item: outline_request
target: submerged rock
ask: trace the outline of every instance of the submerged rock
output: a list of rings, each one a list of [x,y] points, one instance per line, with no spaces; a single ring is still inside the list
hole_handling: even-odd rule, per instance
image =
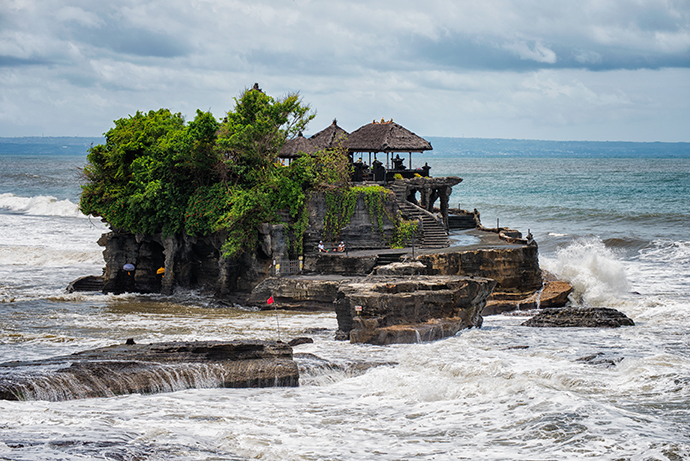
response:
[[[634,321],[621,312],[610,308],[562,308],[560,309],[546,309],[528,320],[522,323],[523,326],[540,327],[593,327],[616,328],[622,326],[634,326]]]
[[[298,386],[299,376],[297,365],[293,360],[291,347],[281,342],[261,341],[201,341],[197,342],[173,342],[143,345],[137,344],[116,345],[77,353],[67,356],[28,362],[12,362],[0,364],[0,400],[67,400],[83,398],[102,397],[134,393],[151,394],[193,388],[232,388]]]
[[[104,286],[104,280],[103,276],[96,276],[90,275],[81,277],[75,280],[68,285],[67,290],[70,293],[76,292],[97,291],[102,291]]]

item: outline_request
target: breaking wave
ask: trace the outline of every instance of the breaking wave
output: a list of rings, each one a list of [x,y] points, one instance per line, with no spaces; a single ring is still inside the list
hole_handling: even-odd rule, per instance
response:
[[[24,213],[29,215],[46,216],[80,217],[87,218],[81,212],[76,204],[67,199],[63,200],[59,200],[52,196],[44,196],[24,197],[9,193],[0,194],[0,209],[5,209],[10,211]]]
[[[571,300],[575,305],[594,306],[604,306],[618,303],[624,297],[629,293],[630,289],[624,266],[612,249],[606,246],[604,242],[597,238],[578,239],[568,246],[557,251],[555,259],[541,258],[541,267],[555,274],[572,285],[574,289]]]

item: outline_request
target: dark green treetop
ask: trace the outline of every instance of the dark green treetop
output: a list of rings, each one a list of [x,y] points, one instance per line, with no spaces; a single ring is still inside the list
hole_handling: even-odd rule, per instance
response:
[[[89,149],[88,163],[83,171],[86,181],[82,188],[80,207],[83,213],[102,217],[116,229],[138,233],[150,233],[202,235],[224,230],[228,237],[223,252],[227,257],[256,249],[259,223],[280,223],[278,210],[288,210],[293,222],[293,253],[301,253],[301,241],[307,219],[305,205],[307,194],[322,182],[342,182],[347,166],[347,156],[340,150],[302,156],[286,168],[276,162],[277,155],[285,140],[301,131],[314,116],[294,93],[278,101],[257,89],[248,89],[235,102],[235,107],[220,124],[211,113],[198,110],[194,120],[186,124],[181,114],[173,114],[167,109],[137,114],[114,121],[116,125],[105,134],[106,143]]]

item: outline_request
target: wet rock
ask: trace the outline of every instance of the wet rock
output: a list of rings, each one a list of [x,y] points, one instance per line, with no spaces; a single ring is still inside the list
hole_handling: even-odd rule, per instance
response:
[[[296,364],[293,360],[291,347],[281,342],[261,341],[200,341],[196,342],[173,342],[143,345],[137,344],[123,344],[86,351],[62,357],[30,362],[12,362],[0,364],[0,400],[66,400],[136,393],[148,394],[194,388],[224,387],[229,388],[287,386],[298,386],[299,372]]]
[[[427,267],[428,275],[455,275],[491,278],[497,281],[496,290],[504,291],[534,292],[542,288],[542,273],[539,265],[538,248],[534,246],[518,246],[502,248],[474,250],[457,252],[445,252],[419,255],[416,259]]]
[[[615,328],[622,326],[633,326],[634,322],[622,312],[609,308],[562,308],[560,309],[546,309],[528,320],[522,323],[523,326],[540,327],[592,327]]]
[[[298,337],[289,341],[288,344],[291,348],[292,347],[303,344],[309,344],[314,342],[312,338],[306,337]]]
[[[548,281],[544,283],[543,289],[535,293],[529,297],[520,301],[518,308],[522,310],[530,309],[563,307],[567,304],[569,295],[573,292],[573,287],[568,282],[560,281]]]
[[[288,277],[271,277],[264,280],[253,289],[246,302],[249,305],[258,307],[262,309],[284,309],[313,311],[318,310],[333,310],[333,303],[341,282],[348,279],[336,276],[323,277],[317,276],[292,276]],[[271,296],[275,302],[268,306],[267,301]]]
[[[339,330],[349,337],[351,342],[377,344],[410,343],[443,338],[454,334],[461,329],[482,326],[481,311],[496,282],[485,278],[437,276],[399,277],[373,276],[359,281],[342,282],[335,301]]]
[[[603,366],[607,368],[610,368],[615,366],[623,360],[623,357],[608,358],[604,356],[603,352],[598,353],[576,359],[576,361],[585,362],[591,365],[599,366]]]
[[[416,275],[427,275],[427,267],[422,263],[418,261],[413,261],[411,262],[396,262],[376,267],[374,271],[375,275],[389,275],[393,276]]]
[[[485,315],[494,315],[517,310],[529,310],[541,308],[546,308],[565,307],[569,300],[569,295],[573,292],[573,288],[568,282],[553,280],[544,282],[543,289],[533,292],[513,292],[497,291],[493,293],[487,302],[487,305],[482,314]]]
[[[68,285],[67,290],[69,293],[78,292],[97,291],[99,292],[103,290],[104,284],[104,280],[103,276],[95,276],[91,275],[81,277],[75,280]]]
[[[369,255],[351,256],[346,253],[341,253],[337,252],[333,253],[311,253],[304,256],[304,273],[323,274],[353,275],[362,276],[370,273],[376,265],[378,260],[378,255]]]

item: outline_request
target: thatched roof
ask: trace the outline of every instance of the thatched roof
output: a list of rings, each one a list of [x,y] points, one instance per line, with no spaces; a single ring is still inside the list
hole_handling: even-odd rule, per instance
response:
[[[419,152],[433,149],[429,142],[398,124],[392,121],[386,122],[382,120],[381,122],[373,122],[363,126],[350,134],[345,145],[350,152]]]
[[[285,142],[279,153],[279,158],[286,158],[293,159],[299,157],[298,153],[300,152],[308,154],[313,154],[321,149],[310,139],[305,138],[301,132],[299,132],[298,136]]]
[[[325,129],[313,135],[309,139],[312,141],[321,149],[329,149],[335,147],[339,140],[345,141],[349,133],[337,125],[337,121],[335,118],[331,124]]]

